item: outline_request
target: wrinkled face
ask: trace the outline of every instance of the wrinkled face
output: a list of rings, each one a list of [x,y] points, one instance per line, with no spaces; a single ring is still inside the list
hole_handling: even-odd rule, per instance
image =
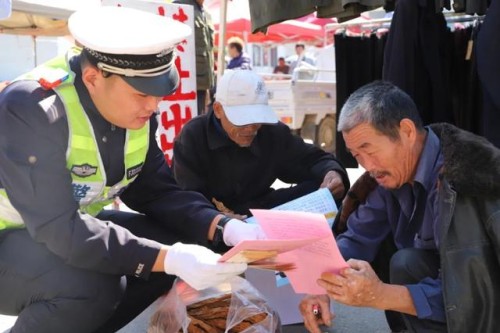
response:
[[[156,110],[161,99],[160,97],[146,95],[138,91],[125,82],[119,75],[112,75],[108,77],[104,77],[101,71],[93,67],[87,67],[83,69],[82,77],[84,82],[97,109],[106,120],[120,128],[131,129],[139,129],[143,127]]]
[[[252,124],[244,126],[236,126],[230,122],[226,116],[222,106],[219,102],[214,102],[214,110],[215,116],[219,119],[224,130],[227,134],[230,139],[234,142],[241,147],[249,147],[253,141],[257,134],[259,129],[261,128],[261,124]]]
[[[396,189],[408,182],[412,182],[419,154],[414,149],[415,143],[414,132],[408,132],[408,128],[401,126],[400,131],[400,139],[396,141],[382,134],[369,124],[363,123],[346,132],[342,132],[346,146],[358,163],[370,173],[382,187],[389,189]],[[403,120],[402,122],[407,121],[413,124],[410,120]]]

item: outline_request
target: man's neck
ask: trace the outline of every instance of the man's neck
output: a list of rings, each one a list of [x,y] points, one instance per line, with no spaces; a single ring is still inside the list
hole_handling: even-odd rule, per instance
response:
[[[411,180],[409,183],[413,186],[414,183],[417,170],[424,148],[426,140],[428,135],[427,131],[422,132],[424,133],[419,133],[411,154],[408,167],[412,170],[412,173],[410,178]]]

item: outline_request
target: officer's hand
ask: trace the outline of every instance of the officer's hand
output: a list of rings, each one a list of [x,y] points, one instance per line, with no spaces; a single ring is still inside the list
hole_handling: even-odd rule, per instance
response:
[[[196,290],[204,289],[221,283],[232,277],[242,273],[246,270],[247,265],[243,263],[219,263],[218,261],[221,256],[206,248],[198,245],[185,244],[178,242],[169,248],[164,261],[165,273],[178,276]]]
[[[343,183],[342,176],[336,171],[329,171],[325,176],[320,188],[328,188],[332,193],[335,198],[338,199],[342,198],[345,192],[345,188]]]
[[[323,273],[320,280],[318,280],[318,284],[325,289],[329,296],[336,301],[348,305],[366,307],[375,307],[380,300],[384,298],[383,289],[383,283],[377,276],[368,262],[360,260],[351,259],[347,262],[350,267],[342,270],[339,275],[328,273]]]
[[[223,239],[225,244],[228,246],[234,246],[240,242],[244,240],[248,240],[265,239],[266,237],[262,230],[260,226],[256,224],[251,224],[235,219],[231,219],[224,227]]]
[[[322,332],[318,326],[321,325],[331,326],[334,315],[330,311],[330,298],[326,295],[308,295],[303,298],[299,306],[299,308],[304,320],[304,325],[309,332],[314,333],[320,333]],[[313,313],[315,308],[317,308],[318,314]]]

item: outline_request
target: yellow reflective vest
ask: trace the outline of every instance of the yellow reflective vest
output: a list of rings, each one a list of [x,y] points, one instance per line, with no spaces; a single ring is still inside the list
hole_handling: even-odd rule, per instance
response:
[[[67,77],[63,82],[53,89],[62,101],[65,107],[69,130],[69,141],[66,155],[67,163],[67,168],[71,173],[74,199],[79,203],[80,212],[95,216],[116,197],[137,177],[145,161],[149,143],[149,123],[139,130],[127,130],[124,151],[124,157],[125,173],[121,181],[112,186],[106,186],[106,176],[98,146],[93,130],[92,125],[81,104],[74,83],[74,75],[71,71],[68,61],[69,57],[75,55],[74,50],[67,55],[56,58],[36,68],[31,72],[22,76],[16,80],[38,80],[45,77],[54,77],[54,74],[67,73]],[[5,189],[0,189],[0,229],[24,227],[24,223],[20,214],[11,204]]]

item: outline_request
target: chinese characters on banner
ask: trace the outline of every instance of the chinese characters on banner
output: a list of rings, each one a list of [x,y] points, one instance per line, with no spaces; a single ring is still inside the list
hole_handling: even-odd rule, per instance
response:
[[[180,80],[180,84],[176,92],[169,96],[165,96],[159,104],[160,115],[157,117],[159,123],[157,135],[158,141],[161,148],[169,165],[172,159],[174,138],[179,134],[183,125],[197,114],[196,87],[195,46],[194,31],[194,15],[192,6],[175,4],[168,4],[161,1],[127,0],[103,0],[102,5],[114,5],[138,9],[154,13],[180,21],[190,26],[194,33],[190,36],[178,46],[176,51],[177,57],[175,64],[179,72]],[[167,31],[164,33],[171,33],[173,32]]]

